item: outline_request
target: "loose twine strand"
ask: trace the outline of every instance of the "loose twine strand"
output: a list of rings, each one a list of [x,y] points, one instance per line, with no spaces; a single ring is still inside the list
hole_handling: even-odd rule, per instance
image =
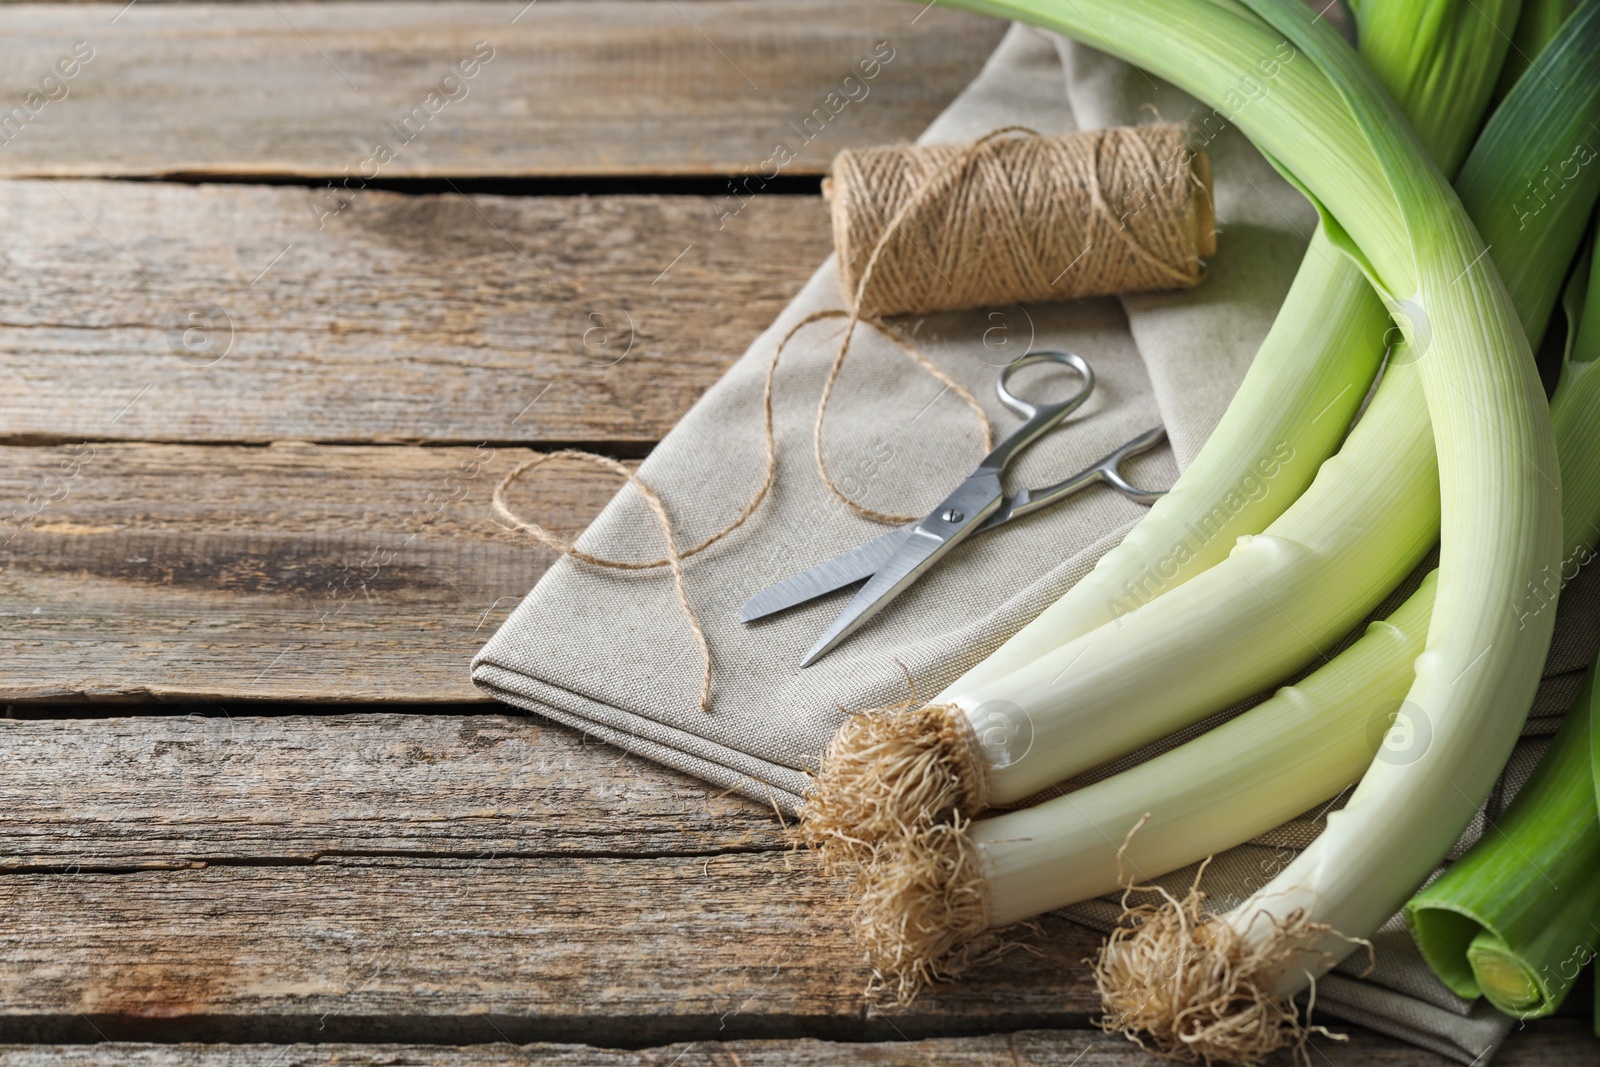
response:
[[[705,551],[741,527],[763,502],[776,480],[777,462],[773,409],[774,380],[781,355],[795,335],[812,323],[836,317],[848,320],[823,386],[811,434],[816,468],[829,493],[855,513],[874,522],[899,525],[919,517],[877,510],[855,501],[834,482],[824,458],[824,418],[858,324],[864,322],[892,340],[910,360],[963,401],[979,421],[985,454],[993,448],[993,428],[975,396],[877,315],[1194,285],[1212,248],[1209,197],[1195,194],[1192,183],[1204,180],[1204,157],[1188,154],[1180,126],[1151,126],[1048,138],[1018,125],[998,129],[965,146],[899,147],[840,152],[824,191],[833,204],[834,235],[848,308],[812,312],[793,325],[776,346],[768,365],[762,396],[764,457],[761,483],[733,520],[686,550],[677,547],[673,521],[658,493],[628,467],[608,457],[571,448],[540,454],[508,471],[492,492],[492,509],[503,524],[570,558],[601,568],[632,572],[669,567],[679,604],[701,654],[700,708],[711,711],[712,655],[703,626],[691,605],[683,577],[683,561]],[[516,514],[505,501],[508,489],[528,471],[559,458],[579,461],[617,474],[640,493],[664,536],[664,557],[633,562],[598,556]],[[1111,201],[1126,207],[1119,217]]]

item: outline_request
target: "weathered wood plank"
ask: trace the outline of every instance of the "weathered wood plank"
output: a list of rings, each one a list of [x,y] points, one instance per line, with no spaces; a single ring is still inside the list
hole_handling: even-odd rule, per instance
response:
[[[544,571],[553,555],[492,521],[488,502],[494,483],[529,452],[513,448],[336,447],[287,442],[264,448],[113,444],[0,449],[0,701],[90,699],[295,699],[421,701],[484,701],[468,680],[469,659]],[[590,468],[552,463],[520,484],[514,502],[525,513],[571,535],[586,526],[616,488]]]
[[[123,1043],[0,1047],[0,1067],[75,1067],[79,1064],[119,1063],[131,1067],[288,1067],[306,1063],[336,1063],[344,1067],[393,1067],[397,1064],[427,1064],[433,1067],[658,1067],[820,1067],[839,1064],[870,1064],[876,1067],[1068,1067],[1151,1067],[1160,1062],[1121,1038],[1092,1031],[1029,1030],[1011,1033],[902,1042],[839,1043],[808,1039],[752,1041],[706,1041],[635,1050],[554,1044],[446,1046],[442,1045],[158,1045]],[[1596,1040],[1578,1023],[1555,1020],[1537,1023],[1513,1036],[1493,1062],[1499,1067],[1571,1067],[1592,1061]],[[1379,1067],[1442,1067],[1452,1061],[1369,1032],[1353,1030],[1350,1043],[1316,1041],[1311,1062],[1337,1066],[1361,1064]],[[1277,1057],[1271,1067],[1289,1067],[1289,1057]]]
[[[356,193],[336,215],[317,218],[318,194],[299,188],[97,182],[0,182],[0,224],[6,231],[7,304],[0,312],[0,442],[124,439],[230,441],[598,442],[639,451],[658,439],[769,323],[832,248],[825,207],[817,196],[760,196],[722,226],[708,197],[519,197]]]
[[[798,153],[784,173],[821,173],[839,148],[913,138],[975,74],[1003,31],[1003,23],[960,12],[845,0],[752,3],[747,0],[541,0],[496,3],[143,4],[45,5],[0,8],[0,103],[24,109],[0,134],[0,175],[53,177],[202,175],[361,178],[654,174],[735,174],[760,168],[782,142]],[[380,143],[393,150],[391,160],[373,154]]]
[[[788,1034],[899,1037],[1021,1025],[1085,1026],[1094,1008],[1079,962],[1096,936],[1051,917],[1033,946],[934,994],[914,1011],[873,1020],[855,996],[863,976],[839,927],[837,889],[783,849],[772,819],[754,805],[537,722],[498,715],[1,721],[9,772],[0,786],[0,901],[13,931],[0,939],[0,1029],[6,1040],[108,1037],[225,1040],[658,1040]],[[1119,1039],[1077,1031],[843,1049],[820,1041],[742,1042],[603,1054],[588,1046],[462,1049],[460,1062],[611,1063],[680,1063],[987,1062],[1136,1064],[1147,1061]],[[1556,1020],[1513,1042],[1501,1064],[1578,1063],[1594,1047],[1578,1021]],[[163,1064],[264,1063],[262,1048],[97,1048],[103,1062]],[[1330,1064],[1436,1065],[1446,1061],[1358,1030],[1351,1045],[1321,1044]],[[352,1048],[341,1062],[459,1062],[429,1049]],[[210,866],[133,876],[108,870],[143,864]],[[0,1065],[29,1064],[36,1049],[0,1049]]]
[[[242,714],[237,706],[199,715],[57,720],[0,720],[0,746],[6,753],[6,774],[0,777],[0,871],[169,868],[201,862],[306,862],[338,856],[490,857],[706,855],[787,849],[772,811],[532,716],[383,714],[269,717]]]
[[[863,973],[836,923],[838,891],[783,848],[774,819],[754,805],[580,738],[571,731],[517,717],[382,716],[187,718],[0,722],[14,775],[0,786],[0,906],[40,937],[0,938],[0,1003],[10,1002],[5,975],[26,974],[55,988],[22,1011],[0,1009],[0,1035],[85,1036],[80,1010],[107,1036],[319,1037],[456,1036],[466,1041],[557,1034],[592,1040],[615,1037],[607,1017],[625,1016],[630,1041],[716,1033],[735,1014],[727,1033],[807,1032],[798,1020],[853,1035]],[[1017,996],[1024,980],[992,969],[982,991],[940,994],[956,1031],[999,1012],[1023,1023],[1085,1011],[1072,963],[1093,937],[1056,921],[1059,1006]],[[211,868],[142,881],[107,875],[107,868],[212,863]],[[44,930],[23,917],[48,898],[55,916]],[[105,955],[117,930],[133,938],[122,957]],[[55,875],[15,874],[18,866],[52,867]],[[912,1017],[898,1027],[933,1026],[932,1018]],[[390,860],[362,863],[362,853],[389,853]],[[1007,966],[1038,970],[1034,957]]]
[[[804,858],[767,852],[719,856],[639,858],[559,857],[536,860],[340,860],[300,866],[213,866],[186,871],[4,875],[0,886],[0,1037],[11,1041],[140,1040],[485,1042],[498,1040],[656,1043],[705,1037],[895,1038],[1039,1027],[1082,1027],[1097,1007],[1083,959],[1099,937],[1062,920],[1047,918],[1028,952],[1017,951],[885,1018],[869,1012],[863,992],[868,976],[839,915],[841,893]]]
[[[983,972],[980,984],[942,990],[915,1013],[876,1023],[863,1021],[865,973],[839,919],[840,889],[782,846],[774,820],[758,807],[552,727],[513,717],[374,717],[9,721],[0,727],[21,775],[1,788],[0,847],[11,868],[0,876],[0,903],[12,932],[0,932],[0,1036],[13,1040],[74,1040],[107,1037],[226,1040],[604,1040],[655,1041],[706,1036],[856,1036],[964,1032],[1002,1025],[1082,1025],[1092,996],[1077,963],[1095,936],[1061,921],[1047,922],[1048,943]]]

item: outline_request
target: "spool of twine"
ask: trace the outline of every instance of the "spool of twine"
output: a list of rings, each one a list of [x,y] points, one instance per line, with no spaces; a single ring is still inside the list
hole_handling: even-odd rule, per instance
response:
[[[1216,250],[1208,157],[1188,148],[1182,126],[1161,124],[1044,136],[1019,128],[997,131],[969,145],[893,146],[841,151],[822,190],[830,202],[843,291],[861,314],[888,315],[1193,286],[1202,279],[1204,263]]]
[[[904,523],[918,517],[874,510],[848,497],[832,479],[823,456],[826,408],[859,322],[865,322],[894,341],[911,360],[965,403],[978,420],[985,454],[992,446],[992,427],[975,397],[878,316],[1190,286],[1203,277],[1203,261],[1216,250],[1209,168],[1204,152],[1190,152],[1180,126],[1158,125],[1045,137],[1021,127],[1002,127],[967,145],[903,146],[841,152],[823,189],[830,200],[846,308],[814,312],[793,325],[772,352],[763,389],[764,471],[755,492],[730,522],[695,544],[680,548],[666,507],[652,487],[614,459],[574,450],[540,454],[510,470],[493,490],[492,509],[503,524],[570,558],[604,569],[635,570],[666,568],[702,660],[698,705],[709,712],[712,702],[712,652],[685,588],[683,564],[742,526],[767,496],[777,475],[772,391],[780,357],[792,337],[819,320],[846,319],[815,413],[812,442],[819,477],[832,494],[859,515],[879,523]],[[623,478],[642,495],[665,540],[664,556],[636,561],[613,560],[582,551],[575,543],[517,515],[507,502],[508,491],[525,473],[555,458],[583,461]]]

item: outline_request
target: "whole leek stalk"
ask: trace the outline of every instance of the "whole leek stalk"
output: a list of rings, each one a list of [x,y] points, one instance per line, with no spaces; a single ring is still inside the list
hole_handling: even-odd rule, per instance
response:
[[[976,0],[960,5],[1041,23],[1129,56],[1210,103],[1225,104],[1239,78],[1288,39],[1311,64],[1285,64],[1270,93],[1233,112],[1243,130],[1316,200],[1333,235],[1368,270],[1416,353],[1440,462],[1443,537],[1437,594],[1428,640],[1409,698],[1432,721],[1433,744],[1421,759],[1396,770],[1376,762],[1323,835],[1264,890],[1232,913],[1207,920],[1202,941],[1182,922],[1152,926],[1112,948],[1105,996],[1113,1014],[1144,990],[1178,992],[1164,1002],[1166,1035],[1191,1052],[1257,1053],[1281,1040],[1282,1025],[1269,1010],[1350,951],[1350,940],[1376,929],[1442,857],[1487,792],[1514,742],[1534,689],[1552,621],[1545,611],[1520,626],[1506,606],[1559,558],[1561,535],[1554,435],[1527,341],[1499,274],[1460,203],[1407,124],[1344,43],[1310,21],[1310,12],[1277,0],[1173,6],[1142,0]],[[1161,958],[1179,967],[1177,979],[1139,964]]]
[[[1596,753],[1600,753],[1600,694],[1592,668],[1582,691],[1540,765],[1496,827],[1443,876],[1407,903],[1405,917],[1425,958],[1442,981],[1463,998],[1484,995],[1501,1011],[1526,1019],[1548,1015],[1560,1006],[1580,970],[1600,946],[1600,809],[1597,805]],[[1568,290],[1574,304],[1586,294],[1581,312],[1573,315],[1561,383],[1551,405],[1559,440],[1581,435],[1600,439],[1600,378],[1593,374],[1600,344],[1600,263],[1578,272]],[[1561,452],[1569,536],[1600,533],[1600,447]],[[1565,580],[1594,558],[1587,543],[1581,555],[1569,556],[1557,580]]]
[[[930,702],[937,705],[982,687],[1156,598],[1226,558],[1239,537],[1260,533],[1302,493],[1343,438],[1380,365],[1392,330],[1381,301],[1319,224],[1276,319],[1218,426],[1188,468],[1138,525],[1057,602]],[[1406,0],[1370,0],[1359,10],[1360,53],[1410,118],[1443,172],[1455,176],[1474,140],[1496,75],[1504,63],[1522,0],[1481,0],[1472,5]]]

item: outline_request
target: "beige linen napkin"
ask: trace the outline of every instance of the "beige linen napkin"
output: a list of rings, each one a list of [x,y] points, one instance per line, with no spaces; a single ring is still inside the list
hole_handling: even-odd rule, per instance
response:
[[[666,572],[623,573],[560,560],[476,658],[473,679],[501,698],[573,725],[631,750],[794,811],[818,755],[847,712],[906,698],[905,665],[921,691],[931,694],[983,657],[1072,585],[1146,509],[1101,487],[962,546],[846,643],[803,672],[797,661],[845,603],[835,595],[747,627],[736,619],[740,603],[763,586],[884,532],[887,528],[857,517],[831,497],[816,472],[810,441],[816,406],[843,322],[832,319],[805,328],[785,350],[773,390],[779,473],[770,496],[740,530],[685,565],[687,593],[705,627],[714,663],[713,711],[698,708],[699,656]],[[1032,347],[1073,350],[1090,362],[1099,381],[1093,395],[1067,424],[1025,452],[1007,478],[1013,486],[1053,483],[1156,424],[1180,425],[1186,413],[1160,411],[1145,367],[1116,298],[932,315],[905,323],[926,354],[981,400],[1000,434],[1019,424],[994,396],[998,368]],[[967,406],[907,360],[893,344],[863,327],[834,392],[826,423],[826,450],[835,479],[855,498],[880,510],[923,514],[969,471],[982,454],[977,423]],[[665,500],[684,545],[726,526],[761,483],[761,396],[773,347],[794,323],[815,311],[843,306],[831,257],[772,326],[651,453],[639,473]],[[923,141],[966,141],[999,126],[1022,123],[1049,134],[1075,129],[1053,44],[1031,30],[1014,29],[977,79],[924,136]],[[661,534],[637,493],[625,489],[587,530],[580,544],[591,552],[623,560],[661,557]],[[1137,462],[1137,479],[1161,488],[1177,476],[1171,453],[1163,448]],[[1073,381],[1063,370],[1060,381],[1026,380],[1042,394]],[[1288,274],[1262,301],[1275,307],[1287,285]]]
[[[796,662],[845,602],[833,596],[746,628],[735,617],[742,600],[765,585],[885,531],[836,503],[818,479],[810,448],[815,406],[841,324],[835,320],[807,327],[785,351],[773,393],[779,475],[770,497],[740,530],[685,565],[687,594],[704,624],[714,660],[713,711],[698,708],[699,656],[666,572],[617,572],[560,560],[474,660],[473,680],[498,698],[793,813],[821,751],[849,711],[905,699],[907,670],[924,696],[942,689],[1062,594],[1143,514],[1143,508],[1102,487],[961,546],[845,644],[803,672]],[[907,323],[932,359],[979,398],[1002,435],[1018,422],[993,397],[996,369],[1032,347],[1074,350],[1091,362],[1099,381],[1093,398],[1065,425],[1025,454],[1008,480],[1012,487],[1052,482],[1160,422],[1173,444],[1135,462],[1135,482],[1167,486],[1213,429],[1278,309],[1316,220],[1312,210],[1233,129],[1209,138],[1220,239],[1207,279],[1194,291],[938,314]],[[881,338],[862,330],[827,415],[826,450],[834,476],[855,498],[880,510],[923,513],[969,470],[981,451],[972,413]],[[1151,120],[1186,121],[1210,113],[1184,94],[1118,61],[1016,25],[979,76],[922,137],[922,143],[969,140],[1002,125],[1026,125],[1046,133]],[[774,345],[793,324],[813,312],[842,306],[831,257],[771,327],[668,435],[639,471],[666,501],[682,544],[695,543],[736,516],[761,480],[761,387]],[[1332,974],[1318,984],[1318,1009],[1480,1064],[1510,1030],[1509,1019],[1454,997],[1431,977],[1402,928],[1393,924],[1377,940],[1377,967],[1364,978]],[[1280,869],[1320,828],[1319,811],[1217,858],[1206,885],[1216,899],[1244,895]],[[620,559],[660,558],[661,534],[636,492],[625,488],[582,536],[585,550]],[[1561,643],[1531,729],[1550,733],[1596,643],[1595,628],[1573,625],[1564,609]],[[1109,899],[1070,909],[1078,920],[1107,929],[1119,911]]]

